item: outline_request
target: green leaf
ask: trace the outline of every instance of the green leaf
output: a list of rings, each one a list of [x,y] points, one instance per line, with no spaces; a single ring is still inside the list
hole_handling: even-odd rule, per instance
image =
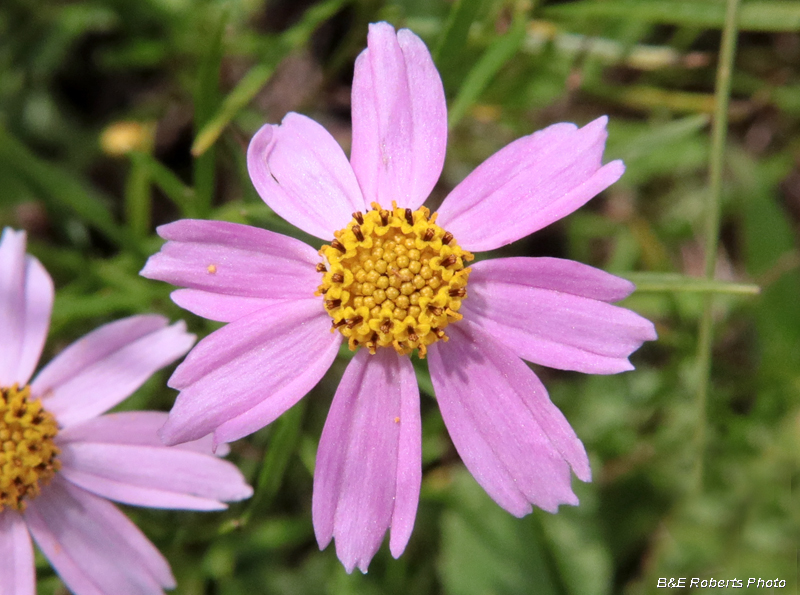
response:
[[[672,0],[616,0],[612,2],[600,2],[596,0],[585,0],[576,2],[547,7],[542,11],[545,17],[554,19],[571,18],[587,19],[606,18],[618,18],[648,22],[693,27],[722,28],[725,20],[726,4],[719,2]],[[787,31],[794,32],[800,29],[800,2],[775,1],[751,1],[742,5],[739,11],[738,30],[761,31]]]

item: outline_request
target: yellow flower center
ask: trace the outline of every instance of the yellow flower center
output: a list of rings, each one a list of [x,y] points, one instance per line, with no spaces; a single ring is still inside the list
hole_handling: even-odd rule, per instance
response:
[[[60,451],[53,441],[59,429],[53,415],[43,409],[40,400],[29,400],[31,387],[27,386],[20,390],[15,384],[12,388],[0,388],[0,512],[6,506],[23,512],[26,505],[25,499],[32,499],[39,495],[41,485],[47,484],[60,467],[60,462],[56,458]]]
[[[319,253],[326,260],[317,267],[324,277],[316,295],[324,295],[324,307],[333,320],[332,327],[346,336],[351,351],[365,345],[373,355],[379,347],[392,347],[400,354],[408,354],[416,348],[423,359],[429,345],[441,339],[448,340],[444,330],[447,325],[462,318],[458,312],[466,295],[466,287],[470,269],[463,264],[473,259],[473,255],[459,246],[451,234],[435,224],[436,215],[424,207],[415,210],[398,208],[394,202],[392,210],[383,209],[376,203],[372,203],[373,210],[366,213],[356,212],[347,227],[334,233],[336,239],[329,245],[323,246]]]

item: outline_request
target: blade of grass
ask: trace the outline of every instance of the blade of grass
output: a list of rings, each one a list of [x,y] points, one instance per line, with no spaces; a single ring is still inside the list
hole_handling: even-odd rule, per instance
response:
[[[716,105],[712,127],[712,139],[709,169],[709,189],[706,215],[705,278],[712,281],[715,273],[719,242],[722,180],[732,73],[736,44],[739,0],[727,0],[726,16],[721,45],[719,64],[717,70],[715,97]],[[713,293],[705,294],[698,343],[698,378],[699,382],[697,400],[696,454],[693,485],[698,492],[702,489],[706,439],[707,403],[709,390],[713,333]]]
[[[68,172],[38,157],[0,125],[0,160],[6,163],[32,188],[41,194],[46,203],[65,208],[74,213],[87,224],[99,231],[116,245],[125,247],[135,252],[140,252],[138,245],[129,233],[115,222],[110,210],[107,205],[111,201],[83,182],[72,172]]]
[[[197,134],[191,150],[196,157],[201,156],[213,146],[225,128],[236,116],[256,95],[268,81],[280,60],[292,50],[304,46],[317,26],[335,14],[345,4],[346,0],[329,0],[306,11],[303,20],[280,37],[276,42],[279,49],[264,63],[252,67],[236,86],[224,99],[218,110],[211,114]]]
[[[125,186],[125,210],[127,226],[131,234],[138,239],[148,236],[150,226],[151,202],[150,174],[147,169],[141,166],[137,160],[132,159]]]
[[[275,69],[275,64],[261,64],[255,66],[243,77],[232,91],[223,101],[220,109],[200,131],[197,135],[191,149],[192,154],[196,157],[203,155],[216,141],[226,126],[230,123],[240,110],[248,104],[268,81]]]
[[[613,2],[600,2],[596,0],[586,0],[566,4],[562,4],[548,7],[542,12],[546,18],[569,18],[591,19],[602,18],[618,18],[692,27],[720,28],[724,26],[729,11],[723,3],[715,2],[668,0],[617,0]],[[800,3],[768,0],[746,2],[738,12],[737,30],[778,32],[783,31],[796,32],[800,26]]]
[[[478,98],[501,68],[512,58],[524,40],[526,20],[524,15],[518,13],[513,19],[511,27],[507,33],[493,42],[470,71],[461,87],[450,108],[448,122],[450,128],[454,127]]]
[[[758,295],[761,290],[758,285],[752,284],[728,282],[702,278],[694,278],[672,273],[632,273],[622,275],[635,284],[637,292],[665,292],[688,293],[725,294]]]
[[[212,116],[220,102],[219,79],[223,50],[223,37],[228,18],[228,11],[224,9],[213,31],[207,52],[200,66],[199,75],[194,97],[194,124],[195,130],[201,130]],[[195,195],[194,208],[186,216],[204,217],[208,215],[212,203],[215,181],[215,151],[212,149],[195,158],[193,166],[193,178]]]
[[[302,400],[274,422],[268,448],[257,478],[254,495],[245,511],[239,519],[238,526],[247,524],[256,510],[268,506],[280,488],[285,473],[291,458],[295,453],[298,442],[306,404],[306,400]]]
[[[448,16],[438,42],[432,53],[434,60],[440,72],[446,79],[452,63],[461,58],[464,45],[466,44],[470,28],[480,12],[482,0],[456,0]]]
[[[153,183],[164,192],[167,197],[179,208],[184,216],[188,216],[187,210],[191,210],[195,195],[193,189],[184,184],[173,172],[148,153],[133,152],[130,156],[135,165],[145,171]]]

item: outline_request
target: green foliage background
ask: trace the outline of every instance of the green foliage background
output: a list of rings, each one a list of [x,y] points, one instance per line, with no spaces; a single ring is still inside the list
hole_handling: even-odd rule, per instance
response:
[[[271,426],[233,445],[232,458],[257,488],[256,497],[221,514],[126,509],[170,560],[182,594],[518,594],[594,595],[655,593],[658,577],[785,579],[788,593],[797,587],[800,439],[800,1],[743,0],[740,8],[721,192],[709,190],[710,122],[721,115],[713,97],[726,4],[713,0],[586,0],[535,3],[511,0],[141,0],[4,0],[0,13],[0,225],[28,229],[30,249],[55,277],[57,294],[46,358],[99,324],[127,315],[153,311],[184,320],[201,337],[217,327],[172,305],[168,286],[138,277],[146,257],[161,246],[154,227],[181,217],[202,217],[247,223],[297,236],[258,198],[247,177],[244,152],[250,135],[266,121],[277,122],[288,111],[304,112],[327,126],[346,148],[349,144],[349,88],[354,58],[365,45],[367,23],[380,20],[415,30],[431,48],[447,92],[451,129],[445,172],[429,203],[435,206],[475,165],[512,140],[557,121],[585,122],[610,114],[607,159],[624,158],[628,171],[619,183],[566,219],[498,253],[569,257],[632,278],[641,289],[624,304],[655,321],[660,337],[632,356],[638,370],[618,376],[592,376],[535,368],[587,447],[594,472],[593,484],[573,483],[581,506],[515,519],[493,504],[464,469],[450,442],[432,396],[424,362],[418,368],[423,395],[423,488],[416,528],[406,553],[395,562],[384,545],[366,574],[346,575],[331,547],[320,553],[313,538],[310,510],[314,455],[324,419],[348,352],[304,401]],[[164,386],[170,369],[155,375],[123,408],[169,409],[175,394]],[[140,124],[134,150],[115,157],[99,141],[104,130],[128,120]],[[38,557],[39,594],[66,592],[43,558]],[[710,370],[705,378],[698,331],[705,307],[710,315]],[[719,241],[714,280],[704,278],[707,230]],[[708,215],[716,204],[722,209],[719,229]]]

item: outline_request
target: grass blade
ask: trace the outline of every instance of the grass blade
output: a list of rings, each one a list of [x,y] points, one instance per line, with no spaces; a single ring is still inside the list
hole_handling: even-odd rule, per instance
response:
[[[713,28],[723,28],[726,18],[726,5],[719,2],[668,0],[617,0],[613,2],[600,2],[596,0],[585,0],[576,2],[547,7],[543,12],[545,17],[557,19],[570,18],[590,19],[603,18],[619,18],[634,21],[694,27]],[[796,32],[800,27],[800,3],[779,1],[762,0],[745,3],[738,12],[738,29],[747,31]]]
[[[138,246],[130,234],[116,223],[107,205],[111,201],[79,180],[73,172],[69,172],[38,157],[6,130],[0,126],[0,159],[9,165],[33,188],[40,193],[48,204],[67,208],[87,224],[96,229],[116,244],[139,252]]]
[[[510,30],[503,36],[493,42],[469,73],[459,91],[449,111],[449,128],[455,126],[486,88],[493,78],[499,71],[514,55],[525,37],[525,26],[526,20],[523,15],[517,14],[512,23]]]

